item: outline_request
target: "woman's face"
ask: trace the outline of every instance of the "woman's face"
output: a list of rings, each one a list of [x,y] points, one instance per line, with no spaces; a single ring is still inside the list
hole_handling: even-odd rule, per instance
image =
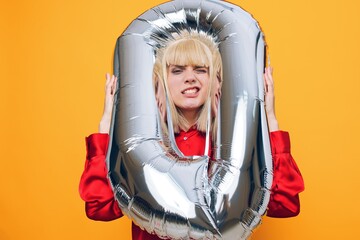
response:
[[[208,97],[208,93],[210,85],[209,71],[208,67],[200,66],[192,66],[188,65],[184,66],[174,65],[170,65],[168,68],[168,75],[167,82],[169,89],[170,94],[175,105],[182,111],[184,115],[191,112],[196,113],[201,109],[201,107],[205,102]]]

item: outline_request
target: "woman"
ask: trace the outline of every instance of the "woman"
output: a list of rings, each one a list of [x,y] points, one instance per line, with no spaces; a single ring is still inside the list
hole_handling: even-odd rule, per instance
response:
[[[215,128],[217,119],[217,107],[221,92],[222,74],[221,57],[217,47],[208,37],[195,33],[181,35],[158,52],[154,68],[154,79],[155,93],[162,120],[162,126],[166,133],[167,125],[165,117],[165,91],[168,95],[177,146],[184,155],[203,155],[206,141],[205,131],[208,111],[211,110],[212,132],[216,132]],[[99,133],[90,135],[86,140],[87,146],[87,158],[79,189],[81,197],[86,203],[86,212],[88,217],[95,220],[108,221],[121,217],[122,213],[115,200],[110,186],[107,179],[107,171],[105,163],[105,157],[109,136],[109,132],[116,81],[116,77],[106,74],[105,100],[104,113],[99,125]],[[295,216],[300,212],[299,194],[304,188],[301,175],[290,153],[290,144],[288,132],[279,131],[274,109],[274,98],[272,70],[269,66],[265,71],[264,78],[266,89],[265,101],[273,156],[274,175],[271,198],[268,207],[267,215],[273,217],[288,217]],[[133,239],[160,239],[156,236],[149,234],[133,224]]]

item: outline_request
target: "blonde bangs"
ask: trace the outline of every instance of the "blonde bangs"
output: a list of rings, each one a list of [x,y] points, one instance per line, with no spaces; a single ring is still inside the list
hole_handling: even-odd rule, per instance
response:
[[[185,65],[198,66],[202,66],[209,67],[211,62],[211,53],[207,46],[198,40],[194,39],[185,39],[176,41],[176,44],[172,44],[167,48],[165,56],[165,61],[167,66],[172,65],[187,66]]]

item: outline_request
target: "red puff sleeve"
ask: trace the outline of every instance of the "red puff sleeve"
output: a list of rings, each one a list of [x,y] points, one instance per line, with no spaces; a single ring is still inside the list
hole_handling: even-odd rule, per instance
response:
[[[122,216],[122,212],[114,199],[114,195],[107,178],[107,167],[106,169],[105,159],[109,138],[109,134],[93,134],[86,138],[87,155],[86,157],[85,168],[81,177],[79,187],[79,192],[81,197],[85,202],[86,215],[91,219],[95,220],[108,221],[113,220]]]
[[[300,211],[299,193],[304,190],[304,184],[302,176],[290,152],[290,140],[288,132],[280,131],[270,132],[270,136],[273,159],[273,178],[272,191],[268,207],[267,216],[280,218],[287,217],[292,217],[298,215]]]

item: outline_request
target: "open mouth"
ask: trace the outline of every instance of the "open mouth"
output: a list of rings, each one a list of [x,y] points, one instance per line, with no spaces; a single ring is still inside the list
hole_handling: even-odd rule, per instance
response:
[[[193,94],[197,93],[200,89],[198,87],[194,87],[192,88],[188,88],[183,91],[182,90],[182,94]]]

